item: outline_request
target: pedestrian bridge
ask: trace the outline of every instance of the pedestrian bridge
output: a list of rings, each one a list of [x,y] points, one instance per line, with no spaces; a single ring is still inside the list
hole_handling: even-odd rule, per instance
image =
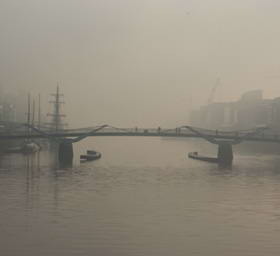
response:
[[[277,143],[280,142],[279,135],[268,129],[260,128],[247,130],[231,131],[224,131],[203,129],[185,125],[171,129],[153,128],[140,128],[136,127],[132,128],[119,128],[107,125],[77,129],[71,129],[60,131],[45,131],[26,124],[28,132],[23,129],[12,129],[8,132],[4,132],[0,133],[0,140],[9,139],[35,139],[44,138],[57,143],[58,145],[58,155],[60,162],[65,163],[73,162],[73,144],[91,136],[121,136],[148,137],[162,137],[185,138],[201,138],[206,140],[209,142],[218,146],[218,151],[216,161],[220,164],[227,165],[231,165],[233,160],[233,153],[232,146],[240,143],[244,141],[251,141]]]
[[[14,130],[7,132],[0,132],[0,140],[6,139],[45,138],[83,138],[81,139],[92,136],[96,137],[99,136],[123,136],[146,137],[155,137],[200,138],[209,138],[225,140],[255,141],[263,142],[280,143],[280,135],[268,129],[253,129],[234,131],[226,131],[205,129],[191,126],[183,126],[166,129],[160,127],[156,128],[140,128],[136,127],[130,128],[120,128],[108,125],[99,126],[75,129],[68,129],[61,131],[55,131],[39,130],[31,126],[32,132],[27,133],[26,131]]]

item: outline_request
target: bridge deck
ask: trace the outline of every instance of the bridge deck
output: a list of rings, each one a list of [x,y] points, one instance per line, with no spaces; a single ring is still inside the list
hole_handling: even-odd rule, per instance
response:
[[[182,129],[178,128],[174,129],[154,129],[150,128],[146,129],[128,128],[130,129],[122,128],[115,128],[109,127],[87,135],[96,137],[99,136],[119,136],[150,137],[154,137],[193,138],[199,138],[202,137],[186,129]],[[241,139],[248,141],[254,141],[267,142],[280,143],[280,137],[278,134],[266,133],[249,136],[247,131],[231,132],[224,132],[212,130],[199,129],[203,134],[211,138],[222,139],[230,140]],[[44,135],[34,132],[29,135],[26,132],[20,131],[16,132],[6,133],[0,133],[0,140],[12,139],[39,138],[47,138]],[[70,138],[82,136],[87,134],[93,128],[86,128],[88,129],[68,130],[58,133],[49,133],[49,137],[54,137],[61,138],[66,137]],[[243,137],[247,135],[246,139]]]

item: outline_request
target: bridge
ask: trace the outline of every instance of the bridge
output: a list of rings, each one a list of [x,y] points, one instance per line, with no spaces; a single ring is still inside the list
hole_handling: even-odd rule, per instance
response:
[[[108,125],[104,125],[92,127],[76,129],[69,129],[61,131],[53,131],[39,130],[38,128],[24,124],[13,126],[16,127],[8,132],[0,132],[0,140],[23,139],[35,139],[44,138],[56,142],[59,146],[58,152],[60,161],[65,162],[73,161],[73,143],[79,142],[81,140],[91,136],[97,137],[98,136],[122,136],[145,137],[162,137],[185,138],[202,138],[211,143],[218,145],[218,149],[217,162],[224,164],[231,164],[233,159],[232,145],[238,144],[244,141],[250,141],[276,143],[280,143],[280,138],[279,134],[274,133],[268,129],[254,129],[235,131],[224,131],[204,129],[185,125],[185,126],[176,127],[171,129],[155,128],[119,128]],[[18,129],[23,126],[26,126],[33,131],[26,134],[26,131],[20,130]]]
[[[218,151],[217,158],[212,159],[221,164],[231,164],[233,159],[233,153],[232,146],[240,143],[244,141],[252,141],[278,143],[280,142],[280,136],[266,129],[262,128],[238,131],[223,131],[203,129],[185,125],[171,129],[153,128],[119,128],[107,125],[98,126],[78,129],[64,129],[64,124],[61,119],[66,115],[61,114],[60,107],[63,102],[60,98],[64,95],[60,93],[59,86],[57,85],[56,93],[51,96],[55,98],[51,102],[53,105],[53,113],[48,115],[52,117],[51,127],[55,129],[53,131],[41,126],[40,117],[38,117],[38,127],[34,127],[34,122],[30,123],[30,111],[31,107],[30,102],[30,96],[28,99],[28,105],[27,124],[22,124],[14,122],[0,122],[0,140],[25,139],[30,139],[28,140],[44,138],[57,143],[58,147],[58,157],[61,162],[72,162],[73,158],[73,144],[90,136],[118,136],[159,137],[190,138],[202,138],[209,142],[218,146]],[[194,154],[193,157],[198,159],[197,154]],[[40,97],[39,99],[39,110],[40,108]],[[32,143],[25,143],[28,146]]]
[[[252,141],[276,143],[280,143],[280,135],[269,131],[265,131],[262,129],[253,129],[234,131],[226,131],[205,129],[191,126],[186,126],[188,125],[173,128],[165,129],[159,127],[157,128],[120,128],[107,125],[101,125],[101,126],[73,129],[66,129],[62,131],[55,131],[39,130],[34,127],[30,128],[34,131],[29,134],[24,131],[19,131],[15,130],[8,132],[0,132],[0,140],[22,139],[51,138],[72,138],[77,137],[118,136],[126,136],[149,137],[175,137],[180,138],[184,137],[189,138],[202,138],[206,137],[216,139],[233,140]],[[21,126],[28,126],[25,124],[21,124]]]

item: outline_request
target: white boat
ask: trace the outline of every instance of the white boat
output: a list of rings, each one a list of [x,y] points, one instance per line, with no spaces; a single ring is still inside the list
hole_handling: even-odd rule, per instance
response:
[[[99,152],[97,152],[93,150],[88,150],[86,155],[80,155],[80,160],[83,161],[91,161],[96,160],[101,158],[101,153]]]
[[[40,150],[40,146],[37,144],[33,142],[26,142],[28,143],[24,143],[21,148],[21,152],[24,153],[34,153],[39,151]]]
[[[21,153],[26,154],[38,152],[41,148],[39,145],[33,142],[24,142],[21,146],[10,148],[5,151],[7,153]]]

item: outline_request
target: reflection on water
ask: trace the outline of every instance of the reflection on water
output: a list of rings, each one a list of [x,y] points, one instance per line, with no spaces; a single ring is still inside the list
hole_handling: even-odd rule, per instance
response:
[[[146,138],[93,138],[75,145],[75,157],[73,166],[67,167],[60,166],[54,151],[45,151],[27,156],[16,154],[0,156],[0,248],[3,255],[140,255],[279,255],[280,249],[278,238],[280,234],[280,158],[276,153],[278,149],[273,148],[273,154],[249,149],[248,145],[236,148],[234,164],[231,168],[219,168],[215,165],[188,159],[187,153],[194,150],[216,155],[216,148],[201,141],[193,140],[165,140]],[[79,155],[93,147],[104,154],[101,160],[79,164]]]

